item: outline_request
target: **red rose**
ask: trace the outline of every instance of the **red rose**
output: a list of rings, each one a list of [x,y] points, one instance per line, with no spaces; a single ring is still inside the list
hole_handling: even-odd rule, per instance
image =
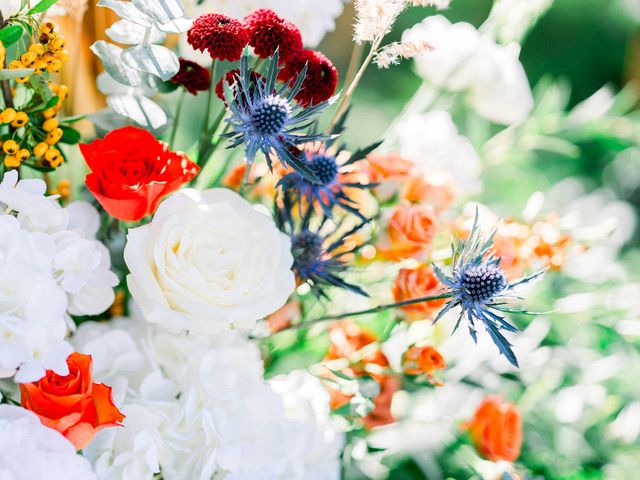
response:
[[[92,356],[74,352],[67,359],[69,374],[63,377],[50,370],[39,382],[20,385],[22,407],[36,414],[44,425],[61,433],[79,450],[88,445],[98,431],[106,427],[119,425],[125,417],[111,401],[111,388],[102,384],[97,384],[92,381]]]
[[[157,140],[148,131],[134,127],[124,127],[108,133],[103,140],[98,139],[91,143],[80,145],[81,151],[91,171],[86,178],[86,185],[102,206],[111,216],[124,221],[137,221],[154,212],[163,198],[176,190],[183,184],[191,180],[199,172],[199,167],[182,152],[172,152],[165,143]]]

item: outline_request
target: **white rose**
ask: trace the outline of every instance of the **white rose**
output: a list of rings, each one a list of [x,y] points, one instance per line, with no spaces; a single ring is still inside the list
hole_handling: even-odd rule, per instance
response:
[[[95,476],[88,461],[76,453],[74,446],[58,432],[43,425],[36,415],[22,408],[8,405],[0,405],[0,478],[15,480],[50,479],[85,480],[96,480]]]
[[[256,210],[238,194],[226,189],[213,189],[201,192],[189,189],[173,194],[159,206],[152,223],[129,231],[124,256],[131,273],[127,279],[131,293],[149,322],[158,323],[173,331],[187,330],[209,334],[217,333],[229,327],[252,328],[257,321],[281,307],[295,288],[295,280],[291,268],[293,261],[288,237],[278,230],[270,217]]]

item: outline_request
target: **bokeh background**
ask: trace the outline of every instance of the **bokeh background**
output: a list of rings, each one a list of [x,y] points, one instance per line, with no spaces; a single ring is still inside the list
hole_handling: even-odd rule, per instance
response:
[[[460,133],[468,139],[482,163],[482,191],[468,200],[479,201],[501,217],[523,219],[533,206],[542,214],[555,213],[574,239],[587,247],[585,254],[569,262],[561,273],[551,273],[530,301],[535,310],[553,312],[547,315],[514,319],[525,332],[515,345],[523,362],[520,370],[507,369],[490,346],[475,348],[463,334],[443,341],[439,348],[453,367],[444,374],[445,388],[403,395],[393,404],[398,423],[363,438],[351,438],[345,457],[345,478],[442,479],[488,478],[623,479],[640,478],[640,287],[640,236],[637,229],[640,199],[640,2],[636,0],[529,0],[548,7],[522,37],[520,58],[534,92],[535,106],[528,120],[517,126],[506,128],[488,122],[460,103],[460,99],[447,99],[436,106],[449,111]],[[366,145],[388,134],[394,121],[424,84],[410,60],[389,70],[369,69],[355,98],[345,137],[350,144]],[[496,392],[518,405],[524,420],[525,443],[517,466],[498,466],[480,459],[458,427],[484,395]],[[76,86],[71,108],[76,113],[94,112],[105,104],[93,82],[100,67],[87,48],[113,20],[109,12],[90,3],[81,29],[76,29]],[[288,338],[273,348],[267,371],[271,375],[320,362],[328,344],[325,336]],[[343,14],[319,48],[344,72],[351,54],[353,7],[348,1]],[[454,0],[443,14],[452,22],[464,21],[484,29],[494,3],[490,0]],[[402,32],[437,10],[409,8],[399,19],[388,41],[400,39]],[[178,135],[179,144],[190,145],[197,129],[186,120]],[[194,125],[201,119],[202,100],[187,99]],[[374,332],[387,318],[364,319]],[[168,97],[165,107],[171,112],[176,98]],[[425,137],[439,133],[424,131]]]

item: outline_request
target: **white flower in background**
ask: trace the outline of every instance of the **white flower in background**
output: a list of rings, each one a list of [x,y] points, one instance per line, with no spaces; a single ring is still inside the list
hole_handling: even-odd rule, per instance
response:
[[[428,174],[442,173],[450,175],[453,180],[458,194],[463,195],[478,193],[483,188],[479,178],[481,171],[480,160],[468,139],[459,133],[457,128],[448,112],[441,110],[435,110],[421,115],[415,114],[404,117],[397,125],[395,133],[399,140],[399,152],[402,158],[413,161],[419,168]]]
[[[126,416],[123,429],[104,429],[84,451],[101,480],[148,480],[160,472],[165,480],[187,480],[211,478],[240,479],[285,478],[290,479],[333,478],[339,464],[341,438],[330,425],[327,394],[317,382],[299,382],[287,388],[272,389],[263,379],[263,366],[257,347],[234,332],[213,337],[171,333],[142,319],[117,319],[107,324],[82,323],[73,339],[78,351],[93,355],[95,380],[114,385],[114,400]]]
[[[483,31],[490,33],[496,37],[501,43],[518,42],[522,42],[526,34],[535,24],[541,16],[543,16],[552,5],[555,0],[497,0],[494,4],[488,18],[483,25]]]
[[[18,173],[15,169],[5,173],[0,186],[0,205],[5,213],[18,212],[18,218],[23,228],[32,231],[52,233],[66,228],[68,221],[68,213],[57,203],[57,196],[46,196],[46,183],[39,179],[18,179]]]
[[[269,215],[259,212],[241,196],[227,189],[212,189],[201,192],[188,189],[175,193],[162,202],[150,224],[129,231],[124,256],[131,273],[127,280],[132,295],[140,307],[147,321],[160,324],[173,331],[185,330],[209,334],[218,333],[231,327],[252,329],[257,321],[281,307],[294,290],[295,280],[291,268],[293,260],[290,250],[290,240],[276,228],[274,221]]]
[[[452,24],[444,17],[439,15],[430,17],[403,33],[402,42],[424,41],[433,46],[433,50],[415,59],[418,72],[425,80],[437,87],[456,92],[465,92],[470,106],[487,119],[496,123],[508,125],[522,122],[533,108],[533,98],[525,72],[518,58],[519,48],[516,43],[506,46],[498,45],[489,35],[480,33],[470,24],[463,22]]]
[[[22,408],[8,405],[0,405],[0,479],[7,480],[59,479],[74,480],[92,480],[97,479],[86,459],[76,453],[74,446],[58,432],[50,428],[43,426],[36,415]]]
[[[6,19],[18,13],[21,9],[21,0],[3,0],[2,4],[0,7],[0,11],[4,19]]]

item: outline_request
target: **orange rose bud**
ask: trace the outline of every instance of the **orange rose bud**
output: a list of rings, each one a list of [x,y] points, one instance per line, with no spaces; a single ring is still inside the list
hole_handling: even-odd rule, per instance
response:
[[[454,201],[456,197],[455,189],[451,177],[447,175],[440,175],[433,174],[429,175],[415,175],[410,177],[404,184],[402,198],[412,203],[419,203],[431,205],[436,212],[441,212],[449,208]]]
[[[97,432],[103,428],[120,425],[125,417],[114,404],[111,397],[111,387],[92,382],[92,356],[74,352],[66,359],[70,374],[63,376],[47,370],[45,377],[37,382],[20,385],[22,407],[35,413],[44,425],[61,433],[79,450],[89,444]]]
[[[364,427],[369,430],[378,427],[390,424],[395,422],[395,417],[393,416],[391,408],[394,395],[401,387],[401,383],[399,379],[391,375],[385,375],[377,379],[380,385],[380,394],[374,400],[374,408],[367,416],[363,418]]]
[[[444,289],[430,266],[423,265],[413,269],[401,269],[393,285],[392,291],[395,302],[400,302],[430,296],[435,296],[443,293]],[[443,299],[440,300],[432,300],[414,304],[402,306],[401,308],[404,312],[409,320],[431,319],[439,310],[447,300]]]
[[[518,460],[523,440],[522,419],[515,405],[505,402],[498,396],[487,396],[478,407],[472,420],[463,425],[463,429],[468,430],[478,452],[487,459],[493,461],[503,460],[512,462]]]
[[[414,258],[419,259],[425,256],[435,237],[438,229],[438,222],[432,207],[427,205],[400,205],[393,210],[387,228],[387,238],[377,247],[382,257],[392,261],[397,261],[407,258]]]
[[[446,368],[446,363],[442,355],[436,349],[431,346],[426,346],[420,347],[413,345],[404,354],[402,358],[402,364],[403,370],[406,374],[415,376],[420,375],[424,375],[430,378],[438,370]]]

